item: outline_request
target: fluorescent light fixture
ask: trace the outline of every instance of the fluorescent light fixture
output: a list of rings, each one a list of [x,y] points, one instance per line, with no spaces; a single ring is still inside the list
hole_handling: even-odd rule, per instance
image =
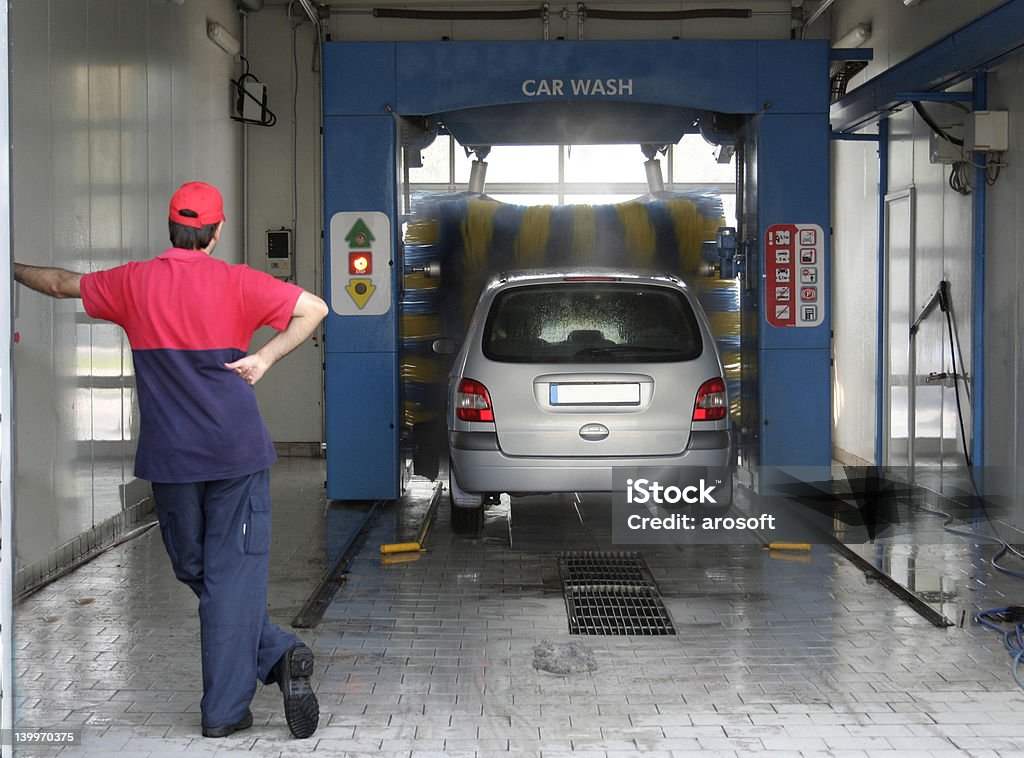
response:
[[[861,46],[870,39],[872,32],[871,23],[865,22],[858,24],[852,29],[837,40],[833,45],[834,48],[855,48]]]
[[[210,39],[227,53],[233,56],[238,55],[240,51],[240,45],[237,39],[233,36],[221,25],[215,22],[210,22],[207,27],[207,34]]]

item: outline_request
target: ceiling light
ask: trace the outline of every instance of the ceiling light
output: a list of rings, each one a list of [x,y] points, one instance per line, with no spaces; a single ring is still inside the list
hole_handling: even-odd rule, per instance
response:
[[[858,24],[852,29],[841,37],[833,44],[833,48],[853,48],[861,46],[870,39],[872,32],[872,28],[870,23],[865,22]]]
[[[233,36],[221,25],[215,22],[210,22],[207,27],[207,34],[210,39],[230,55],[238,55],[240,51],[240,45],[237,39]]]

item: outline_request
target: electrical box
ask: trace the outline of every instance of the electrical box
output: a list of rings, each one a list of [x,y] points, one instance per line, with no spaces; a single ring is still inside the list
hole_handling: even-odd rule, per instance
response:
[[[987,110],[975,112],[968,116],[965,124],[964,141],[965,150],[984,152],[1003,152],[1007,150],[1009,134],[1008,125],[1008,110]]]
[[[267,239],[266,255],[267,267],[267,272],[276,278],[287,279],[292,276],[293,263],[292,230],[283,228],[276,230],[270,230],[266,231]]]

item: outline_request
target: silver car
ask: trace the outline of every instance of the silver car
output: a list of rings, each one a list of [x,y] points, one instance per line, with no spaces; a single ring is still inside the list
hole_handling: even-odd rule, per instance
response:
[[[453,520],[480,513],[483,504],[496,501],[500,494],[611,491],[613,467],[686,466],[720,477],[717,503],[732,501],[729,403],[722,364],[702,308],[680,279],[670,276],[587,270],[512,272],[493,281],[481,295],[450,374],[447,419],[450,455],[450,491]]]

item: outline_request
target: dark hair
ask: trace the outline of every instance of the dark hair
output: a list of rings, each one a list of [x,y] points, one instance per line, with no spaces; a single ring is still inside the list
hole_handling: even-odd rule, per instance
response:
[[[170,240],[173,247],[189,250],[203,250],[210,244],[219,223],[210,224],[197,228],[183,225],[170,220],[168,222]],[[190,217],[195,211],[183,210],[181,214]]]

